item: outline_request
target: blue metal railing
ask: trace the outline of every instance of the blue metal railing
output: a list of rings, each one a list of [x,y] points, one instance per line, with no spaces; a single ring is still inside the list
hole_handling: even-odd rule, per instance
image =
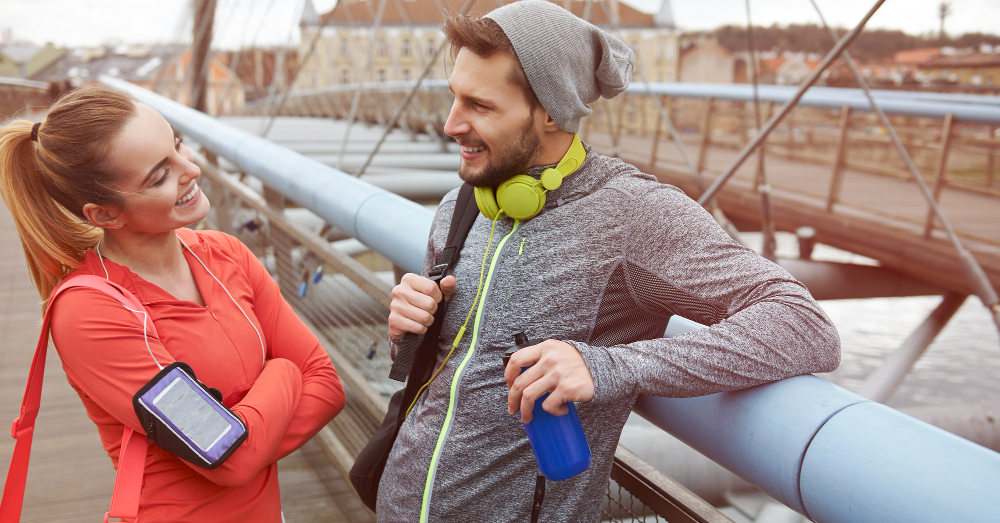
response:
[[[642,396],[636,405],[635,411],[792,508],[819,522],[908,521],[994,521],[1000,514],[1000,455],[814,376],[801,376],[745,390],[684,399]],[[132,93],[137,99],[159,111],[176,128],[296,202],[348,232],[406,270],[419,272],[432,217],[427,209],[249,133],[231,127],[194,110],[118,79],[102,76],[101,81]],[[678,335],[701,326],[681,319],[671,322],[667,335]]]
[[[1000,97],[995,96],[909,91],[872,90],[873,96],[886,114],[916,117],[943,118],[950,113],[960,122],[1000,125]],[[682,98],[706,98],[710,96],[718,100],[750,102],[754,100],[753,86],[748,84],[674,83],[648,83],[634,82],[625,90],[629,95],[642,96],[651,94]],[[857,111],[872,111],[871,105],[861,88],[810,87],[797,106],[832,109],[839,109],[846,105]],[[396,82],[351,84],[296,91],[288,99],[339,93],[349,93],[359,88],[381,92],[407,92],[416,82]],[[781,104],[794,96],[798,86],[759,85],[759,98],[763,101],[770,101]],[[422,91],[448,91],[447,80],[424,80],[420,87]],[[253,101],[248,106],[266,106],[279,97],[275,96]]]
[[[0,85],[16,86],[21,87],[27,87],[39,89],[46,89],[50,86],[48,83],[10,77],[0,77]]]

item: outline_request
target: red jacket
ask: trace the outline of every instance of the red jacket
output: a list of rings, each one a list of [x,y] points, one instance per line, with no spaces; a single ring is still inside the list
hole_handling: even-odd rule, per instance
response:
[[[346,396],[328,354],[279,293],[278,286],[258,260],[239,240],[219,232],[178,229],[177,234],[217,277],[250,318],[264,338],[267,356],[264,362],[258,335],[223,289],[185,249],[184,253],[206,305],[179,300],[124,267],[104,259],[110,280],[130,290],[146,308],[161,338],[149,337],[149,347],[161,366],[180,360],[190,365],[201,382],[222,392],[226,404],[248,425],[249,437],[225,463],[212,471],[194,466],[151,444],[147,455],[139,513],[139,522],[182,521],[281,522],[276,461],[303,445],[343,408]],[[132,407],[132,396],[159,371],[145,344],[143,330],[136,317],[113,298],[88,288],[72,288],[59,297],[52,306],[51,333],[68,378],[98,428],[102,443],[116,467],[124,423],[144,434]],[[81,267],[66,278],[81,274],[106,275],[95,252],[88,250]]]

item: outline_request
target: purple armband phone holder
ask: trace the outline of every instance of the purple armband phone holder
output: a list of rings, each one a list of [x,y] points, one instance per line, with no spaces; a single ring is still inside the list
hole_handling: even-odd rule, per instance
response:
[[[207,387],[197,380],[192,369],[184,362],[175,362],[162,370],[133,396],[133,407],[147,435],[147,440],[193,464],[206,469],[212,469],[222,464],[248,436],[246,426],[238,416],[222,404],[220,391]]]

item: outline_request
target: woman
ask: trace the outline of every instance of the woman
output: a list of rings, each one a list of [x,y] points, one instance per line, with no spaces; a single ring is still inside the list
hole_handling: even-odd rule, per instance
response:
[[[276,461],[294,451],[320,430],[344,405],[344,390],[326,352],[281,296],[278,287],[256,257],[236,239],[215,231],[195,231],[183,228],[206,217],[210,204],[196,183],[200,173],[189,152],[158,113],[125,94],[98,84],[87,84],[55,102],[42,124],[16,120],[0,130],[0,190],[17,226],[34,284],[44,300],[62,280],[85,274],[101,276],[128,289],[142,302],[159,335],[147,337],[135,315],[109,296],[89,288],[68,288],[51,306],[51,334],[68,379],[81,398],[113,462],[117,461],[124,425],[146,434],[133,409],[132,396],[164,367],[178,360],[189,364],[202,383],[221,391],[224,404],[245,422],[250,436],[220,467],[210,470],[195,466],[150,443],[147,454],[139,512],[139,521],[280,522],[281,518]]]

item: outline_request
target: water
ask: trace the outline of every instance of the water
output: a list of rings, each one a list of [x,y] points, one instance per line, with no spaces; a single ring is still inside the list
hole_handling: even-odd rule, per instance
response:
[[[887,404],[896,408],[929,405],[961,405],[1000,399],[1000,338],[987,310],[976,297],[970,296],[918,361]],[[941,297],[922,297],[861,299],[855,300],[830,300],[820,302],[837,327],[842,340],[842,363],[836,371],[821,376],[850,390],[857,390],[866,378],[881,365],[887,355],[891,354],[939,303]]]
[[[970,296],[914,366],[888,403],[895,408],[936,405],[961,405],[1000,399],[1000,337],[989,313],[977,297]],[[827,300],[819,302],[837,327],[841,337],[842,362],[837,371],[819,375],[850,390],[858,390],[865,379],[885,361],[942,300],[937,296],[922,297]],[[873,260],[824,245],[817,245],[813,259],[866,264],[878,264]],[[793,234],[778,233],[777,252],[780,257],[797,257],[797,244]],[[746,233],[745,241],[759,250],[760,233]]]

